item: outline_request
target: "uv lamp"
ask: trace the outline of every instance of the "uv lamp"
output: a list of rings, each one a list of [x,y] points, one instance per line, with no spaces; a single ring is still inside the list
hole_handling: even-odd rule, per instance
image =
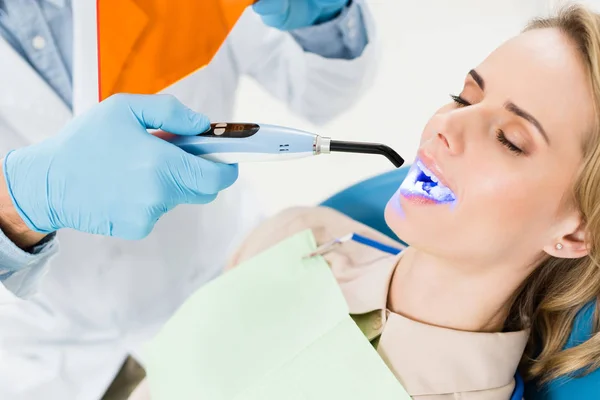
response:
[[[212,161],[229,164],[287,160],[337,152],[381,155],[385,157],[397,167],[404,165],[404,160],[396,151],[385,145],[377,143],[338,141],[308,132],[281,126],[251,123],[221,123],[212,123],[208,130],[197,135],[187,136],[174,135],[165,139],[189,153]]]

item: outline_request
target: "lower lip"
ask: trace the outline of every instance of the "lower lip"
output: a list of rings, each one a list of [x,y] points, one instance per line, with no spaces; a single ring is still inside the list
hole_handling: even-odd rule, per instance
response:
[[[410,202],[415,204],[424,205],[434,205],[445,204],[437,201],[427,197],[422,196],[412,193],[404,193],[400,192],[400,196]]]

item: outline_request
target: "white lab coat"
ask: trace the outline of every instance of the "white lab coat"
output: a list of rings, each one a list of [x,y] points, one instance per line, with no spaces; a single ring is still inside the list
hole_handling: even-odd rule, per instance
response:
[[[66,230],[58,233],[61,251],[52,261],[39,287],[39,294],[27,301],[18,298],[0,284],[0,400],[97,400],[113,379],[127,353],[139,354],[140,345],[153,335],[184,299],[202,284],[219,274],[230,249],[259,219],[258,207],[250,190],[245,189],[242,180],[221,194],[215,202],[204,206],[180,206],[162,218],[147,239],[134,242],[83,234]],[[249,74],[298,113],[316,122],[322,122],[348,108],[370,82],[375,66],[374,32],[370,15],[362,6],[370,42],[362,56],[352,61],[325,59],[315,54],[305,53],[290,35],[264,26],[260,18],[249,9],[242,17],[210,65],[164,91],[173,94],[190,107],[206,114],[214,121],[231,120],[236,89],[240,75]],[[72,117],[71,112],[42,79],[6,42],[0,39],[0,153],[45,139],[60,130]],[[95,0],[78,0],[73,2],[74,32],[74,61],[73,66],[74,114],[82,113],[97,101]],[[210,325],[219,321],[205,321]]]

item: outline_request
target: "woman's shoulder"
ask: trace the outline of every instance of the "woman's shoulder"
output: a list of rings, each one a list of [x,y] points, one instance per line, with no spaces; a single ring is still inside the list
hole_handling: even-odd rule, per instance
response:
[[[229,266],[235,266],[280,242],[284,239],[307,229],[311,230],[318,245],[325,243],[350,233],[358,233],[392,246],[397,243],[385,235],[369,227],[362,224],[335,210],[325,207],[295,207],[287,209],[264,221],[249,234],[230,260]],[[362,259],[371,249],[361,246],[345,246],[337,252],[345,253],[346,257]]]

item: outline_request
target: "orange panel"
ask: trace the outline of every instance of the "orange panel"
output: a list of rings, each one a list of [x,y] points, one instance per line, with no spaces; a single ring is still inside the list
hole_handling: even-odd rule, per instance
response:
[[[99,87],[100,101],[115,93],[129,93],[150,94],[158,92],[209,63],[246,7],[252,4],[254,0],[97,0]]]

